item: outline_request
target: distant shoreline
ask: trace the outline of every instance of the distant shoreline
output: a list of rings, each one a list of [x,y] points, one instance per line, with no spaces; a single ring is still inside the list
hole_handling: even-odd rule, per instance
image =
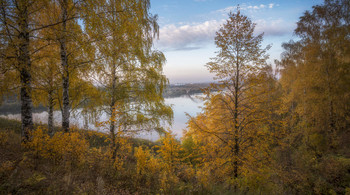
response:
[[[202,90],[210,86],[210,83],[188,83],[186,84],[170,84],[166,89],[163,94],[164,99],[165,98],[169,98],[180,97],[186,95],[192,95],[205,92]]]
[[[174,98],[189,95],[193,95],[201,93],[203,93],[203,89],[209,87],[211,83],[183,83],[185,84],[178,83],[174,83],[176,84],[171,84],[167,86],[168,87],[164,90],[163,97],[166,98]],[[2,104],[0,106],[0,114],[20,114],[21,106],[20,102],[16,96],[12,96],[7,99],[3,100]],[[33,107],[33,113],[39,113],[47,110],[46,106],[40,105],[38,106]]]

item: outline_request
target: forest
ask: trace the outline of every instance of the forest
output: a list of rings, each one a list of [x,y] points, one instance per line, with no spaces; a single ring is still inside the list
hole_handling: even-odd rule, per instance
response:
[[[256,24],[248,17],[241,13],[239,6],[228,14],[227,19],[216,33],[214,41],[218,51],[205,66],[214,76],[214,82],[202,88],[204,105],[201,112],[194,116],[188,114],[187,128],[180,140],[164,124],[173,124],[173,109],[163,101],[169,82],[163,71],[166,60],[165,55],[153,46],[159,35],[158,15],[150,13],[151,0],[0,0],[0,103],[9,97],[17,97],[20,103],[21,121],[0,118],[0,194],[345,194],[350,195],[350,0],[327,0],[301,15],[294,31],[296,39],[284,41],[280,60],[274,60],[274,65],[267,63],[270,45],[263,47],[264,34],[255,33]],[[79,108],[86,121],[93,121],[98,115],[107,114],[108,120],[97,123],[105,132],[76,127],[70,123],[70,115]],[[45,125],[33,123],[33,109],[39,105],[48,111],[48,120]],[[174,93],[198,92],[199,85],[173,86]],[[152,131],[159,133],[161,139],[152,141],[134,137],[140,133]],[[62,122],[60,126],[54,125],[53,111],[60,111]]]

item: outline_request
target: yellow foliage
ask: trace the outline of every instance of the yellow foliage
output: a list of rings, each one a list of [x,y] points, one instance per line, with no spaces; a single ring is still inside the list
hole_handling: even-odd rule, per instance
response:
[[[173,172],[176,165],[180,160],[179,156],[179,152],[183,149],[180,147],[180,143],[176,140],[174,135],[169,132],[161,139],[161,144],[162,144],[159,148],[159,152],[166,166],[169,170],[171,172]]]
[[[15,162],[13,161],[6,161],[2,163],[0,167],[0,174],[1,174],[5,173],[14,169]]]
[[[134,149],[134,155],[137,161],[136,168],[136,178],[137,186],[143,185],[147,187],[147,188],[151,188],[155,186],[158,181],[158,178],[162,170],[163,170],[164,164],[160,162],[160,160],[154,157],[151,153],[149,149],[143,149],[141,146]]]
[[[116,168],[118,170],[122,170],[123,168],[124,163],[128,156],[131,152],[132,150],[132,146],[127,137],[125,137],[119,136],[119,132],[115,140],[115,144],[116,148],[114,148],[115,151],[116,149],[116,157],[114,160],[114,164],[113,162],[114,168]],[[109,157],[112,157],[113,150],[112,148],[109,148]]]
[[[68,133],[58,132],[51,138],[42,127],[38,127],[36,130],[31,133],[31,140],[25,144],[26,147],[32,149],[36,154],[48,159],[54,160],[56,162],[63,160],[77,161],[84,160],[84,157],[89,147],[88,142],[77,132],[72,132]]]
[[[4,132],[0,132],[0,146],[2,146],[6,144],[8,140],[8,133]]]
[[[137,172],[138,174],[142,174],[144,172],[147,162],[148,159],[150,155],[148,150],[143,150],[142,147],[137,147],[139,148],[135,148],[135,152],[134,154],[137,160]]]
[[[160,181],[161,191],[162,192],[166,194],[172,194],[171,191],[175,189],[172,189],[179,183],[179,179],[176,175],[172,173],[167,171],[163,171],[161,175]]]
[[[350,195],[350,187],[346,187],[345,191],[345,195]]]
[[[25,180],[25,183],[28,185],[34,185],[40,182],[41,181],[46,179],[46,177],[39,173],[34,173],[32,176]]]
[[[143,149],[141,146],[134,149],[135,150],[134,154],[137,160],[137,174],[139,175],[143,175],[147,173],[151,173],[151,174],[157,171],[157,169],[158,169],[162,168],[160,166],[159,160],[154,158],[151,154],[149,150],[150,149]]]
[[[197,178],[199,183],[200,183],[206,188],[210,185],[209,180],[209,174],[210,176],[209,170],[211,169],[201,168],[203,169],[199,169],[196,173],[196,178]]]

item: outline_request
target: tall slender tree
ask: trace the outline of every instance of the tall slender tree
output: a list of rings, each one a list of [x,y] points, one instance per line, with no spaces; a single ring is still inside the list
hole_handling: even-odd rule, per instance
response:
[[[212,93],[208,90],[208,94],[209,98],[205,105],[204,112],[195,118],[190,119],[190,132],[196,132],[198,138],[204,140],[204,147],[209,147],[219,153],[215,157],[217,166],[225,166],[228,172],[234,180],[248,170],[253,170],[252,162],[254,158],[258,158],[264,156],[258,148],[266,147],[266,145],[262,145],[263,141],[267,136],[267,132],[264,131],[264,124],[269,118],[269,114],[264,112],[262,105],[268,101],[268,89],[266,84],[270,77],[267,71],[268,70],[266,62],[267,57],[266,50],[270,47],[262,48],[263,33],[254,37],[254,32],[255,24],[248,18],[240,13],[239,8],[236,13],[230,13],[229,18],[216,34],[215,41],[216,45],[219,50],[216,57],[206,64],[210,72],[215,73],[215,78],[219,82],[211,87],[216,89],[217,93]],[[207,161],[214,158],[208,156]]]
[[[39,14],[41,8],[45,6],[45,1],[17,0],[8,1],[0,0],[1,14],[0,18],[1,40],[1,62],[2,74],[5,78],[10,75],[20,79],[13,79],[19,82],[18,85],[20,89],[21,111],[22,133],[23,140],[25,141],[29,139],[29,131],[33,128],[32,105],[32,66],[33,56],[42,48],[38,47],[35,47],[33,43],[36,39],[35,33],[48,26],[48,23],[42,26],[37,22],[36,18]],[[11,83],[12,87],[16,85],[15,83]],[[9,90],[10,86],[4,86]]]
[[[50,9],[45,9],[45,16],[50,19],[50,21],[56,25],[51,26],[48,33],[47,32],[49,39],[60,49],[56,51],[59,55],[61,67],[60,70],[62,85],[60,92],[63,94],[58,96],[58,100],[62,115],[62,127],[66,133],[69,131],[71,111],[74,106],[72,102],[79,103],[76,97],[80,96],[78,87],[85,82],[89,82],[88,74],[91,70],[89,68],[94,59],[94,47],[90,38],[85,34],[83,29],[82,20],[87,14],[83,11],[89,8],[84,7],[88,1],[60,0],[50,2]]]

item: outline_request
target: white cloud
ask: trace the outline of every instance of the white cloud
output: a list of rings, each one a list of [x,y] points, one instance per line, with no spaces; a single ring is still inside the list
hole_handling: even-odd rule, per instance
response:
[[[220,13],[224,13],[224,14],[228,13],[233,10],[236,10],[238,8],[235,6],[232,6],[228,7],[214,11],[213,13],[217,13],[216,12]],[[242,7],[241,9],[243,9]]]
[[[268,5],[262,4],[258,5],[242,6],[242,8],[240,9],[245,10],[257,10],[267,8],[271,8],[269,9],[273,8],[274,4],[272,3]]]
[[[265,36],[280,36],[284,35],[288,33],[292,33],[294,28],[295,28],[295,24],[291,23],[287,23],[281,19],[273,20],[269,20],[267,21],[263,19],[260,19],[253,22],[257,24],[256,25],[255,31],[257,34],[264,33]]]
[[[158,43],[157,41],[157,46],[167,49],[178,50],[190,50],[197,49],[201,47],[210,41],[214,41],[215,32],[218,30],[223,21],[212,20],[206,21],[202,23],[189,24],[178,26],[173,24],[164,26],[160,30],[160,37]]]
[[[238,7],[240,7],[240,10],[248,10],[255,11],[263,9],[271,9],[279,5],[275,5],[274,3],[267,4],[253,5],[247,5],[244,3]],[[230,6],[228,7],[214,11],[213,13],[219,13],[226,14],[230,12],[231,11],[235,11],[237,8],[237,6]]]
[[[220,26],[226,21],[224,20],[211,20],[200,23],[181,25],[178,26],[173,24],[164,26],[160,30],[160,35],[159,39],[156,43],[156,46],[168,50],[193,50],[202,48],[206,44],[210,43],[214,43],[215,32],[219,30]],[[256,34],[264,33],[264,36],[281,36],[292,32],[295,27],[295,24],[287,23],[281,19],[273,20],[268,20],[260,19],[252,22],[257,23],[255,30]]]

